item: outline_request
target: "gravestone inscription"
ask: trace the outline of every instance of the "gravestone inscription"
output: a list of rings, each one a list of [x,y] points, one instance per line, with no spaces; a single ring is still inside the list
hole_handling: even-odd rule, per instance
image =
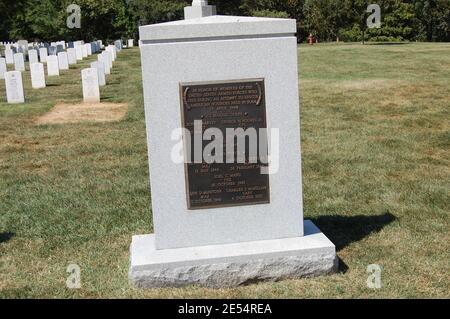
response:
[[[244,153],[240,161],[237,146],[223,147],[227,150],[222,152],[222,157],[217,163],[195,162],[195,121],[202,121],[203,131],[212,128],[220,129],[222,137],[227,136],[227,129],[242,128],[244,132],[249,128],[254,129],[254,137],[257,139],[261,129],[266,129],[266,119],[264,79],[244,81],[243,80],[195,84],[180,84],[181,93],[183,126],[190,131],[191,140],[190,159],[186,166],[186,183],[188,198],[187,203],[189,209],[193,209],[209,207],[220,207],[270,203],[269,184],[269,175],[260,173],[261,168],[267,164],[266,158],[262,163],[258,155],[265,151],[267,154],[267,141],[255,141],[263,150],[255,149],[254,155],[250,153],[249,143],[245,143],[243,149]],[[210,141],[203,141],[202,151]],[[223,145],[227,146],[225,141],[223,138]],[[227,156],[232,152],[232,157]]]

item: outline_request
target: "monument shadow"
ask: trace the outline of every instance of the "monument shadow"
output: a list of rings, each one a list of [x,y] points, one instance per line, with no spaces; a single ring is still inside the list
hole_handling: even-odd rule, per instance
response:
[[[311,218],[313,222],[335,245],[338,252],[350,244],[359,241],[369,235],[378,232],[397,218],[387,210],[384,214],[371,216],[364,215],[348,216],[342,216],[330,215]]]
[[[10,232],[0,232],[0,244],[8,242],[12,237],[14,237],[15,234]]]

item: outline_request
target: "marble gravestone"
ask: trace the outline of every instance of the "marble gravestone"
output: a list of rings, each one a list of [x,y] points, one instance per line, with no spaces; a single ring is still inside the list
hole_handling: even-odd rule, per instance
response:
[[[128,48],[130,48],[134,47],[134,39],[128,39],[128,46],[127,44]]]
[[[87,58],[88,56],[88,52],[85,44],[81,45],[82,56],[83,58]]]
[[[45,76],[44,67],[43,63],[32,63],[31,65],[30,63],[31,78],[32,84],[32,88],[35,89],[45,88],[46,87]]]
[[[14,53],[12,49],[8,48],[6,48],[5,51],[5,56],[6,62],[9,66],[10,65],[14,64]]]
[[[94,68],[87,68],[82,70],[82,81],[83,99],[85,103],[96,103],[100,102],[99,80],[98,79],[98,70]]]
[[[82,46],[77,44],[75,45],[76,55],[77,61],[79,61],[83,60],[83,53]]]
[[[60,70],[69,70],[69,65],[67,52],[63,51],[57,54],[58,60],[58,65]]]
[[[40,62],[42,63],[46,63],[47,61],[48,52],[46,47],[42,47],[44,48],[40,48],[39,51]]]
[[[110,50],[108,51],[103,52],[104,56],[105,54],[106,61],[109,65],[109,67],[111,70],[113,66],[114,56],[113,52]]]
[[[16,71],[19,71],[24,72],[25,70],[24,54],[22,53],[15,53],[14,56],[14,66]]]
[[[106,51],[111,53],[111,60],[113,63],[116,59],[117,55],[117,48],[113,45],[108,45],[108,48],[107,46]]]
[[[39,62],[38,55],[38,51],[34,49],[32,49],[28,51],[28,57],[29,63],[30,65],[34,63],[38,63]]]
[[[106,76],[107,75],[111,74],[111,67],[112,61],[111,63],[110,53],[105,51],[98,55],[98,61],[102,62],[104,66]]]
[[[96,62],[92,62],[91,64],[91,68],[97,69],[98,73],[98,80],[99,86],[106,86],[105,67],[103,63],[104,62],[98,61]]]
[[[4,58],[0,58],[0,79],[4,79],[5,78],[4,74],[7,72],[7,68],[6,59]]]
[[[25,102],[23,86],[22,75],[20,71],[11,71],[5,73],[5,80],[7,100],[8,104],[16,104]]]
[[[24,53],[28,51],[28,47],[29,45],[27,40],[19,40],[18,39],[17,44],[22,53]]]
[[[250,282],[316,276],[334,272],[337,268],[335,245],[311,222],[303,220],[298,79],[297,30],[296,21],[291,19],[221,16],[211,16],[214,8],[187,8],[185,20],[140,27],[141,52],[151,191],[154,234],[133,236],[131,248],[129,279],[138,287],[164,287],[194,284],[216,288],[242,285]],[[215,153],[227,158],[227,162],[207,162],[209,157],[201,158],[209,146],[202,138],[211,141],[212,136],[204,137],[210,129],[220,130],[214,134],[220,148],[225,144],[219,137],[229,129],[245,132],[259,132],[259,153],[250,155],[250,146],[237,153],[240,143],[231,138],[231,163],[228,162],[229,150]],[[207,7],[207,1],[193,1],[193,7]],[[199,150],[200,161],[196,158]]]
[[[84,45],[86,49],[87,55],[87,56],[91,56],[92,54],[92,48],[90,43],[88,43]]]
[[[48,55],[55,55],[56,57],[57,53],[57,47],[55,46],[50,46],[48,49]]]
[[[60,75],[59,68],[59,64],[58,57],[55,55],[49,55],[47,58],[47,75],[50,76],[58,76]]]
[[[123,47],[122,40],[117,40],[114,42],[115,48],[118,49],[116,50],[120,52],[121,51]]]
[[[70,46],[67,50],[67,54],[68,62],[69,65],[73,65],[77,64],[77,60],[76,49],[74,48],[70,48]]]

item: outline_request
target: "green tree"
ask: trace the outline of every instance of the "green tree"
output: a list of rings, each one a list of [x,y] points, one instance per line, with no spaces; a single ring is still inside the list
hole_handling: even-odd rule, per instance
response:
[[[183,0],[129,0],[129,12],[135,25],[137,31],[137,26],[165,22],[182,19],[184,18],[184,7],[190,5],[191,1]]]
[[[417,21],[416,31],[418,35],[418,40],[437,41],[450,41],[450,0],[413,0],[416,21]]]
[[[4,41],[8,41],[11,39],[10,30],[12,29],[12,25],[15,18],[23,8],[24,3],[14,0],[0,0],[0,39]]]
[[[376,41],[413,40],[428,41],[450,41],[450,0],[379,0],[375,2],[380,5],[382,12],[382,26],[378,29],[367,29],[367,7],[371,0],[209,0],[210,4],[217,5],[219,14],[292,18],[297,20],[297,29],[299,41],[304,41],[310,32],[323,41],[331,41],[338,37],[347,41],[359,41],[363,40]],[[191,0],[20,0],[0,0],[0,40],[17,40],[22,38],[30,40],[49,41],[62,39],[91,41],[98,38],[107,41],[123,37],[137,37],[138,26],[183,19],[183,7],[190,5]],[[66,20],[69,15],[66,11],[67,5],[75,3],[81,7],[81,29],[69,29],[66,24]]]
[[[339,31],[339,27],[343,18],[342,8],[343,10],[342,2],[338,0],[306,0],[303,8],[307,30],[322,41],[331,41],[337,38]]]

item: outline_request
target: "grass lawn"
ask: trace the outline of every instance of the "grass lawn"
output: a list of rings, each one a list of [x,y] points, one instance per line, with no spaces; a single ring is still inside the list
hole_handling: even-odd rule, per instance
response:
[[[339,273],[325,277],[258,284],[232,289],[215,290],[192,287],[177,289],[136,290],[127,281],[131,235],[152,232],[146,141],[139,52],[137,48],[123,51],[116,62],[106,87],[101,89],[102,101],[129,103],[127,116],[119,122],[51,125],[35,125],[35,118],[49,111],[58,102],[76,103],[82,99],[80,69],[97,58],[92,57],[58,77],[48,79],[48,88],[32,91],[28,71],[24,75],[27,104],[6,105],[4,81],[0,82],[0,297],[76,298],[125,297],[170,298],[174,297],[263,298],[365,297],[376,298],[450,297],[450,195],[450,44],[345,45],[323,44],[312,47],[299,46],[304,200],[306,218],[312,219],[336,245],[341,264]],[[82,288],[77,290],[66,289],[67,265],[75,263],[81,267]],[[368,264],[379,264],[382,268],[382,289],[369,289],[366,285]]]

